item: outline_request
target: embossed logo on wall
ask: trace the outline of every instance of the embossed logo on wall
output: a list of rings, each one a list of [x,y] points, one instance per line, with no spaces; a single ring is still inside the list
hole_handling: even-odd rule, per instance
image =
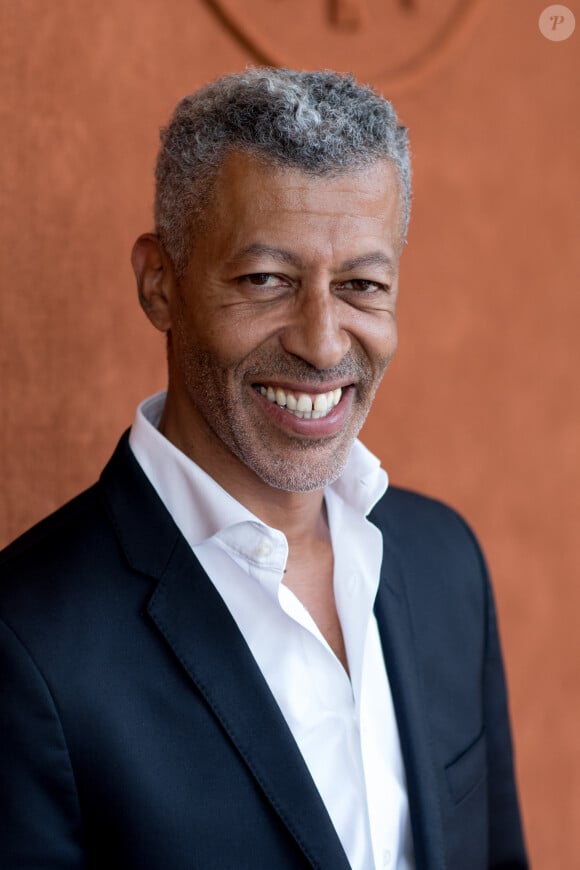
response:
[[[451,41],[470,19],[478,0],[438,0],[437,4],[423,0],[206,0],[223,23],[261,63],[307,69],[329,68],[354,72],[359,78],[395,80],[418,70],[447,48]]]

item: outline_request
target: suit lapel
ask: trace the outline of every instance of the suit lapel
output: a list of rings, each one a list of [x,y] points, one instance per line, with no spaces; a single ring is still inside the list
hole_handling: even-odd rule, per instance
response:
[[[388,533],[383,527],[384,551],[379,592],[375,605],[375,611],[394,703],[406,773],[415,854],[416,870],[444,870],[445,866],[441,819],[437,785],[426,718],[426,710],[417,663],[411,618],[400,559],[389,539]]]
[[[132,455],[125,436],[102,476],[109,510],[128,561],[135,570],[156,578],[158,582],[147,608],[148,613],[222,727],[267,798],[313,867],[348,870],[349,864],[328,814],[292,735],[261,673],[228,609],[193,554]]]

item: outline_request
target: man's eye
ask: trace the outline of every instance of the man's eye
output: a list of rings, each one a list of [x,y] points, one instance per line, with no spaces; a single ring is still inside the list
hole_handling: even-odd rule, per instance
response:
[[[254,273],[245,276],[241,279],[255,286],[264,287],[272,287],[282,283],[281,279],[277,276],[270,273]]]
[[[389,291],[389,287],[386,285],[379,282],[363,279],[352,279],[347,281],[341,282],[340,287],[347,290],[354,290],[358,292]]]

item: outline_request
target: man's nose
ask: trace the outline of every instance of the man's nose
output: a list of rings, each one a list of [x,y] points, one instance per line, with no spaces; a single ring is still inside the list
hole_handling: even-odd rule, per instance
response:
[[[351,346],[351,337],[341,321],[341,309],[344,304],[326,287],[310,290],[304,290],[297,296],[293,313],[281,335],[281,343],[286,351],[302,359],[319,370],[330,369],[339,364]]]

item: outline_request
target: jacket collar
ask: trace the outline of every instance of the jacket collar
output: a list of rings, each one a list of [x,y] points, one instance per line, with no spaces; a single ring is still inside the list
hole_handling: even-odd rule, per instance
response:
[[[414,847],[416,870],[445,870],[443,834],[439,797],[426,714],[425,698],[416,653],[416,640],[413,630],[411,610],[408,601],[403,558],[389,532],[388,524],[378,519],[378,509],[368,518],[380,528],[383,535],[383,558],[379,591],[375,605],[375,611],[394,704],[405,768]]]

